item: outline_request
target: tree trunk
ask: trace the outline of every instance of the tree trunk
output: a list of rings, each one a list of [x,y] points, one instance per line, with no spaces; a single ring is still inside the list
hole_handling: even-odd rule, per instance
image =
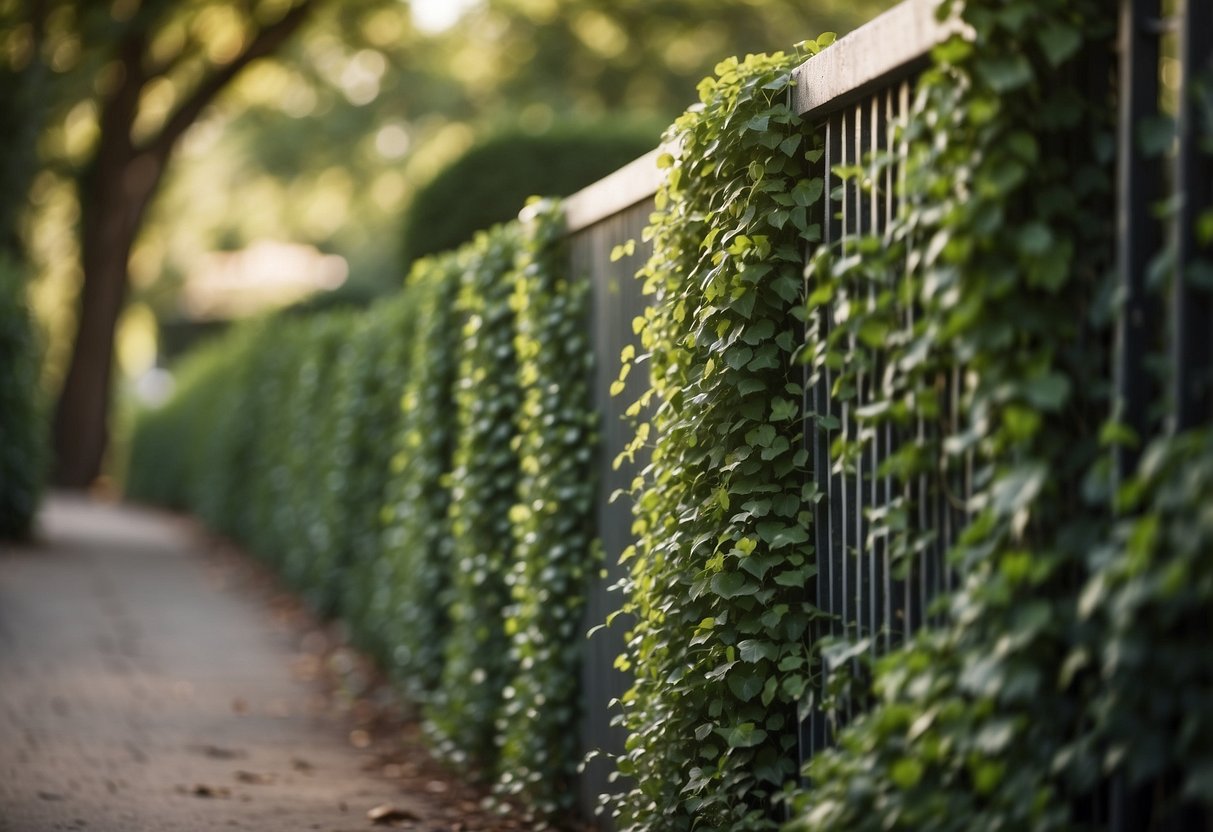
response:
[[[213,69],[169,116],[158,134],[136,148],[130,132],[137,117],[141,91],[150,79],[161,76],[172,66],[149,67],[147,25],[134,26],[118,45],[116,56],[122,68],[120,85],[103,102],[99,122],[100,134],[95,155],[78,188],[81,210],[81,259],[83,278],[76,335],[68,369],[56,408],[53,429],[55,464],[52,481],[67,489],[87,489],[99,475],[107,446],[115,332],[128,292],[128,259],[144,216],[178,140],[222,90],[253,61],[273,53],[298,29],[318,0],[300,0],[273,23],[263,26],[234,60]]]
[[[84,277],[78,310],[79,315],[71,359],[54,416],[55,485],[71,489],[85,489],[99,476],[109,436],[109,415],[116,329],[128,292],[128,259],[145,210],[159,182],[163,165],[148,154],[131,156],[125,164],[95,168],[95,180],[81,188],[81,260]]]

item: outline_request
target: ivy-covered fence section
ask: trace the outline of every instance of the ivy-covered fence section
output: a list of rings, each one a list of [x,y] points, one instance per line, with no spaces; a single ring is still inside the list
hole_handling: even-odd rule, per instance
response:
[[[165,406],[142,414],[136,434],[127,489],[132,497],[192,510],[272,563],[320,612],[344,618],[361,646],[376,654],[425,713],[440,752],[463,763],[533,813],[536,823],[569,811],[577,762],[578,656],[583,637],[577,630],[581,590],[593,558],[589,464],[594,456],[595,428],[588,401],[585,285],[568,272],[562,249],[563,215],[558,205],[541,202],[523,221],[484,232],[462,250],[418,262],[401,292],[364,311],[274,317],[242,327],[194,353],[176,370],[177,392]]]
[[[1160,439],[1137,474],[1113,477],[1114,448],[1147,442],[1116,420],[1114,363],[1120,277],[1115,273],[1115,101],[1109,82],[1116,30],[1106,2],[998,2],[972,1],[941,6],[967,23],[966,31],[935,49],[901,133],[905,146],[897,220],[879,236],[861,233],[819,252],[810,262],[811,314],[828,318],[827,334],[809,349],[816,372],[833,371],[832,399],[852,406],[856,431],[831,446],[831,465],[846,467],[885,435],[901,441],[878,475],[891,475],[902,498],[868,517],[868,540],[884,540],[903,575],[914,577],[920,543],[942,530],[921,520],[923,501],[956,505],[968,523],[946,555],[957,586],[935,599],[936,622],[882,658],[837,640],[822,652],[834,675],[820,707],[836,728],[836,746],[811,759],[794,829],[1207,829],[1213,801],[1208,775],[1213,739],[1204,710],[1190,705],[1213,696],[1213,671],[1192,648],[1213,636],[1210,619],[1191,615],[1213,584],[1213,560],[1198,568],[1175,531],[1177,504],[1202,499],[1207,433]],[[856,409],[856,392],[873,368],[886,367],[882,384]],[[872,331],[887,333],[875,350],[847,348]],[[1208,535],[1196,510],[1188,530],[1194,542]],[[950,488],[950,471],[966,469],[966,491]],[[1192,451],[1183,464],[1167,449],[1177,444]],[[843,178],[867,178],[864,167],[836,172]],[[915,418],[937,428],[914,432]]]
[[[936,48],[905,121],[899,212],[879,237],[861,233],[817,253],[810,266],[814,313],[828,319],[828,334],[809,352],[815,373],[833,372],[832,405],[851,408],[855,425],[830,447],[841,461],[862,458],[882,435],[900,439],[883,465],[899,497],[868,519],[868,540],[887,540],[890,559],[913,580],[923,542],[943,532],[920,511],[923,505],[957,506],[966,525],[945,556],[956,589],[935,598],[933,623],[866,670],[871,653],[831,644],[824,653],[832,674],[821,708],[837,730],[837,747],[814,756],[798,829],[1074,828],[1091,811],[1107,776],[1102,743],[1080,740],[1094,715],[1085,709],[1098,676],[1074,643],[1085,626],[1077,609],[1085,561],[1111,524],[1108,476],[1111,401],[1114,106],[1106,74],[1114,32],[1103,3],[1067,2],[946,4],[943,13],[959,13],[970,30]],[[856,402],[865,375],[880,365],[888,369],[864,402]],[[869,175],[863,165],[837,173],[850,179]],[[829,661],[832,651],[853,658],[849,665]],[[865,335],[872,330],[888,334],[875,346]],[[965,470],[964,490],[952,487],[959,470]]]
[[[776,58],[722,64],[701,90],[701,104],[672,128],[670,174],[650,231],[656,252],[642,275],[654,306],[639,325],[641,356],[651,366],[653,418],[639,425],[636,447],[650,445],[653,460],[633,489],[638,537],[625,608],[635,616],[626,657],[637,677],[620,717],[631,734],[620,767],[631,787],[613,803],[623,830],[775,829],[788,811],[793,829],[1205,829],[1213,809],[1208,712],[1213,672],[1196,645],[1213,643],[1208,607],[1213,561],[1193,559],[1207,530],[1207,428],[1155,441],[1137,473],[1114,477],[1115,449],[1149,442],[1117,421],[1115,347],[1120,310],[1115,265],[1115,20],[1105,2],[972,0],[940,4],[939,15],[964,24],[933,50],[894,124],[878,120],[893,100],[875,95],[799,127],[784,105],[787,65]],[[931,585],[921,609],[858,619],[886,576],[889,590]],[[796,777],[800,719],[820,720],[826,742]],[[884,570],[849,584],[877,554]],[[794,609],[808,627],[784,627]]]
[[[615,800],[613,814],[623,829],[775,829],[773,799],[797,777],[798,703],[809,686],[811,626],[816,613],[809,591],[815,570],[809,532],[814,494],[802,430],[803,373],[794,360],[803,340],[803,252],[821,236],[811,212],[823,197],[823,181],[810,170],[821,153],[788,105],[792,71],[803,56],[777,54],[723,62],[700,86],[701,105],[678,120],[667,138],[677,151],[658,162],[671,169],[650,228],[655,252],[641,274],[652,303],[638,324],[642,347],[623,368],[625,378],[639,360],[651,361],[652,387],[635,411],[654,400],[654,416],[639,426],[634,450],[651,441],[651,461],[634,487],[637,540],[624,610],[634,616],[626,658],[637,680],[622,704],[630,741],[618,768],[633,786]]]

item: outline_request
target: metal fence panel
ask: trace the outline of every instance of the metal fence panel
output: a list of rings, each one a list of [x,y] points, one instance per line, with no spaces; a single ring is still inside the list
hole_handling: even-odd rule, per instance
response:
[[[618,376],[621,350],[635,341],[632,320],[642,314],[647,303],[635,274],[647,258],[652,246],[641,242],[641,235],[654,206],[651,198],[620,212],[574,233],[571,239],[572,268],[575,275],[588,275],[592,285],[592,343],[597,360],[593,385],[594,406],[600,415],[600,450],[597,472],[599,486],[596,519],[604,555],[602,572],[588,587],[584,630],[600,624],[623,603],[621,593],[607,590],[626,575],[626,567],[619,564],[620,555],[632,542],[632,505],[626,495],[610,500],[616,489],[627,489],[646,461],[641,456],[615,469],[611,463],[633,438],[633,428],[623,411],[648,388],[647,365],[639,365],[628,377],[622,394],[612,397],[609,389]],[[619,710],[609,705],[630,687],[630,676],[614,668],[614,661],[624,650],[625,620],[616,620],[612,627],[598,631],[586,642],[582,673],[583,705],[582,738],[585,750],[621,754],[626,735],[621,727],[609,725]],[[588,764],[580,784],[580,801],[583,812],[590,817],[601,794],[621,790],[620,784],[611,784],[608,779],[615,766],[608,756],[600,755]],[[611,262],[612,248],[629,240],[636,240],[635,253]],[[611,828],[605,817],[599,827]]]

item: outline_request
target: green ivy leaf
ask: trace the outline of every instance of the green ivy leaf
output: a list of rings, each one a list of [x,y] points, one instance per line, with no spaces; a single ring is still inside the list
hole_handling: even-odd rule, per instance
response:
[[[744,575],[734,572],[722,572],[713,576],[710,582],[710,588],[717,595],[725,599],[730,599],[745,595],[753,595],[757,590],[757,586],[748,582]]]

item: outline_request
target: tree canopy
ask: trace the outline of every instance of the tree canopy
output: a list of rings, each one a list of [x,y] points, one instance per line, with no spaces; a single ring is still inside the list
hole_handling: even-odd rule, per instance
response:
[[[847,30],[891,3],[881,0],[795,2],[791,0],[470,0],[452,27],[424,31],[416,22],[437,0],[121,0],[83,4],[66,0],[0,0],[0,103],[6,115],[0,133],[0,236],[34,264],[34,306],[50,332],[44,380],[49,387],[83,385],[89,391],[59,411],[69,410],[85,422],[60,426],[60,439],[79,435],[83,424],[106,419],[114,340],[122,375],[138,374],[155,358],[149,321],[179,315],[177,289],[205,252],[243,248],[262,240],[291,241],[346,258],[353,283],[385,288],[399,283],[399,218],[415,192],[484,133],[514,128],[534,133],[571,118],[625,114],[668,121],[694,98],[694,82],[728,54],[780,48],[821,29]],[[77,478],[82,482],[94,474],[106,436],[102,427]],[[83,354],[94,357],[84,369],[71,369]]]

